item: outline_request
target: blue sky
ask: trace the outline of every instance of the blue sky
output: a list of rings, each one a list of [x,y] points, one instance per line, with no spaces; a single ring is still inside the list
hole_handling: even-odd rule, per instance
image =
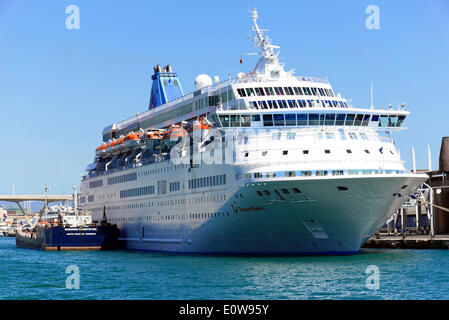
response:
[[[251,24],[248,8],[255,5],[259,11],[259,25],[268,29],[274,44],[281,45],[281,57],[287,69],[295,69],[297,75],[328,77],[335,91],[352,100],[355,106],[368,107],[370,103],[370,82],[374,81],[374,105],[386,107],[390,100],[394,108],[403,101],[412,113],[406,123],[410,129],[394,135],[407,167],[411,168],[411,146],[415,145],[418,168],[427,168],[426,145],[431,144],[433,168],[437,168],[441,136],[449,136],[449,0],[343,1],[324,0],[310,1],[158,1],[42,0],[36,1],[14,0],[0,0],[0,128],[2,153],[0,159],[0,194],[10,194],[14,183],[16,193],[42,193],[44,183],[48,184],[51,193],[71,193],[73,183],[78,185],[86,165],[92,161],[95,149],[101,142],[101,131],[106,125],[146,110],[149,98],[151,69],[156,64],[171,64],[180,77],[185,91],[191,92],[196,74],[205,73],[225,79],[230,72],[233,77],[240,71],[247,72],[255,65],[257,56],[244,57],[243,66],[239,62],[241,54],[254,51],[249,39]],[[365,8],[372,3],[380,8],[380,30],[368,30],[365,26]],[[80,30],[69,30],[65,28],[66,6],[76,4],[80,10]]]

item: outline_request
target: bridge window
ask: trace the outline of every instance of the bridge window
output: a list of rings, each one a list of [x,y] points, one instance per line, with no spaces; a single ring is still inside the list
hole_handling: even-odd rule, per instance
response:
[[[379,127],[387,127],[388,125],[388,115],[382,115],[380,116]]]
[[[308,118],[308,114],[297,114],[297,125],[300,126],[307,126]]]
[[[238,115],[231,115],[230,126],[232,127],[236,127],[240,126],[240,116]]]
[[[305,102],[302,100],[297,100],[298,105],[299,103],[300,108],[305,108],[306,106]]]
[[[275,101],[273,100],[269,100],[268,103],[270,109],[276,108],[277,109],[278,107]]]
[[[398,117],[397,126],[397,127],[401,127],[406,117],[406,116],[401,115]]]
[[[303,87],[303,92],[304,90],[305,95],[311,95],[311,91],[310,88],[306,87]]]
[[[285,121],[287,126],[295,126],[296,124],[296,115],[294,114],[286,114],[285,117]]]
[[[237,90],[238,94],[239,92],[240,97],[246,97],[246,93],[245,93],[244,89],[240,89],[242,88],[238,89]]]
[[[284,95],[284,91],[283,91],[282,87],[274,87],[274,89],[277,95]]]
[[[314,126],[318,125],[319,118],[319,114],[309,114],[309,125]]]
[[[241,127],[249,127],[250,125],[250,115],[241,115]]]
[[[361,126],[363,118],[363,115],[361,114],[357,114],[355,120],[354,125],[357,126]]]
[[[283,126],[285,125],[284,118],[284,114],[275,114],[273,115],[274,119],[274,122],[275,126]]]
[[[273,122],[272,115],[270,114],[264,114],[263,116],[264,126],[273,126]]]
[[[252,115],[252,121],[260,121],[260,115]]]
[[[325,123],[324,118],[325,120],[325,114],[320,114],[320,120],[319,125],[324,125]]]
[[[362,126],[368,126],[369,121],[370,117],[370,115],[364,115]]]
[[[346,114],[337,114],[336,117],[336,122],[335,124],[339,126],[340,126],[344,125],[346,116]]]
[[[296,108],[297,106],[295,101],[293,100],[288,100],[288,104],[290,108]]]
[[[352,126],[354,122],[355,116],[355,114],[347,114],[345,125],[348,126]]]
[[[229,127],[229,116],[225,115],[220,115],[220,121],[223,127]]]
[[[278,105],[282,108],[288,108],[288,106],[285,100],[278,100]]]
[[[300,87],[295,87],[293,88],[297,96],[298,95],[303,95],[303,93]]]
[[[389,116],[388,125],[390,127],[396,127],[396,125],[398,117],[395,115],[391,115]]]
[[[326,114],[325,119],[325,124],[328,125],[334,125],[335,121],[335,119],[336,115],[334,114]]]

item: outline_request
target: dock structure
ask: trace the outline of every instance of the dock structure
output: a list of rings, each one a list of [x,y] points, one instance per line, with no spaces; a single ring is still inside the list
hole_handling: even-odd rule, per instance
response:
[[[16,228],[23,223],[27,223],[31,225],[31,219],[37,214],[29,212],[31,210],[26,210],[20,203],[28,203],[31,201],[40,201],[44,203],[44,207],[42,208],[41,212],[47,208],[50,203],[59,202],[67,202],[74,199],[73,195],[47,195],[47,187],[45,187],[44,195],[0,195],[0,201],[16,203],[20,210],[14,215],[14,222],[5,222],[9,224],[5,235],[11,237],[15,236]],[[11,217],[6,216],[5,221]],[[21,211],[21,215],[17,213]],[[4,232],[1,233],[5,236]]]
[[[430,248],[449,249],[449,137],[443,137],[442,142],[439,161],[439,170],[435,171],[431,170],[429,152],[429,170],[413,170],[426,173],[429,177],[427,181],[417,189],[415,194],[411,196],[399,210],[393,214],[383,227],[376,232],[366,243],[363,247],[372,248],[409,248],[413,249]]]

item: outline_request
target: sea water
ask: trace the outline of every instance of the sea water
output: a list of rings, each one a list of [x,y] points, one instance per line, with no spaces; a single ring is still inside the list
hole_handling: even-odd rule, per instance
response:
[[[14,238],[0,238],[0,299],[208,299],[388,299],[449,299],[449,250],[436,250],[362,249],[359,254],[347,256],[276,257],[180,255],[125,251],[90,251],[50,252],[16,248]]]

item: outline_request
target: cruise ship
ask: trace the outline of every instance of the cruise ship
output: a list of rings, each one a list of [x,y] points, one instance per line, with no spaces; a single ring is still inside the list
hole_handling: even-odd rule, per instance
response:
[[[253,70],[221,82],[204,74],[195,79],[195,92],[184,94],[179,78],[170,65],[155,67],[148,110],[106,127],[102,133],[103,143],[96,149],[94,161],[86,167],[87,173],[81,180],[80,205],[91,212],[94,220],[100,220],[105,212],[109,221],[117,224],[120,230],[120,239],[128,249],[162,252],[212,254],[355,254],[368,239],[428,176],[407,171],[391,133],[405,129],[404,122],[409,113],[403,105],[397,108],[357,108],[335,91],[327,79],[294,75],[294,71],[286,71],[279,60],[279,49],[259,27],[257,10],[251,12],[254,43],[260,57]]]

